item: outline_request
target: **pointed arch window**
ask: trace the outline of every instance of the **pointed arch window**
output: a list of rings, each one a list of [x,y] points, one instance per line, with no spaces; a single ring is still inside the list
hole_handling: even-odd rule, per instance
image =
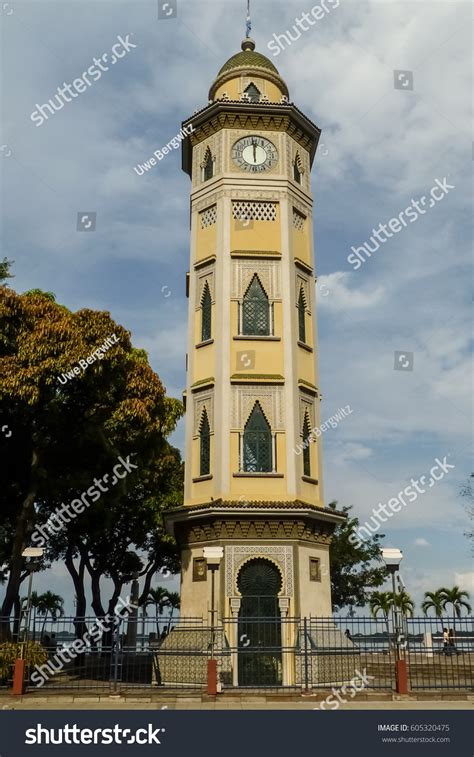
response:
[[[201,341],[203,342],[211,339],[212,325],[212,304],[211,295],[208,283],[206,281],[203,291],[201,302]]]
[[[214,161],[211,152],[209,148],[207,148],[204,160],[203,169],[203,180],[206,181],[214,177]]]
[[[252,102],[259,102],[260,100],[261,93],[257,87],[252,83],[250,83],[244,91]]]
[[[243,437],[243,471],[248,472],[256,473],[259,472],[272,472],[272,436],[271,429],[258,402],[256,402],[245,427]]]
[[[298,325],[299,341],[305,344],[306,340],[306,329],[305,316],[306,308],[303,288],[301,286],[297,305],[298,309]]]
[[[261,284],[257,275],[255,274],[243,298],[242,307],[242,335],[257,336],[266,336],[270,335],[270,305],[269,300]]]
[[[302,183],[302,175],[303,171],[301,161],[301,157],[300,159],[299,153],[297,153],[295,158],[294,165],[294,181],[300,184]]]
[[[210,475],[210,427],[207,412],[204,408],[202,416],[199,433],[200,449],[200,476]]]
[[[303,442],[303,475],[310,477],[311,475],[311,465],[310,440],[311,430],[309,420],[307,413],[305,413],[302,432]]]

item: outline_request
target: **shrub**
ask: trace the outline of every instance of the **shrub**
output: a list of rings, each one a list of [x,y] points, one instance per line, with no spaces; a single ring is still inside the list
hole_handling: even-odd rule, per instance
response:
[[[26,648],[26,666],[32,667],[46,663],[48,659],[48,654],[44,647],[39,642],[29,642],[28,645],[18,642],[5,642],[0,644],[0,681],[5,682],[9,680],[12,676],[13,669],[16,659],[22,658],[22,648]]]

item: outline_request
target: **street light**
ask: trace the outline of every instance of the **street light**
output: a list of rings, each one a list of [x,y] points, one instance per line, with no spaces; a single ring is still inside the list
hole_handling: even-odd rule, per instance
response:
[[[383,560],[387,569],[392,576],[393,610],[394,621],[396,641],[396,689],[398,693],[408,693],[408,685],[406,661],[401,659],[400,648],[400,633],[399,608],[397,602],[397,596],[396,579],[400,564],[403,558],[403,554],[401,550],[397,548],[383,548],[381,551]]]
[[[29,571],[29,578],[27,602],[26,615],[26,639],[28,642],[29,636],[31,605],[31,601],[33,578],[33,573],[39,569],[39,561],[42,557],[44,553],[43,549],[39,547],[28,547],[23,550],[22,557],[27,558],[34,558],[27,563],[27,567]]]
[[[217,692],[217,664],[214,658],[215,638],[215,574],[218,569],[224,553],[223,547],[203,547],[203,556],[211,573],[211,658],[208,662],[208,694],[215,695]]]
[[[44,551],[42,548],[28,547],[23,550],[22,557],[27,558],[34,558],[26,564],[29,572],[29,579],[27,605],[26,614],[25,643],[21,645],[20,657],[15,660],[13,678],[12,694],[15,696],[23,695],[25,687],[25,672],[28,659],[27,649],[29,638],[30,613],[33,576],[34,571],[39,568],[39,560],[43,555]],[[20,630],[21,628],[21,618],[20,620]]]

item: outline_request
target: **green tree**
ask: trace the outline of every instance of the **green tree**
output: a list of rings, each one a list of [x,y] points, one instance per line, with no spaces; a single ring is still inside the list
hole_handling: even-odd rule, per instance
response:
[[[13,278],[13,276],[10,272],[10,267],[13,262],[8,260],[4,257],[2,261],[0,261],[0,284],[4,286],[9,286],[5,282],[8,278]]]
[[[330,546],[330,567],[332,600],[334,609],[338,610],[345,606],[353,607],[366,605],[369,600],[370,592],[383,584],[387,576],[386,568],[380,564],[380,541],[384,538],[383,534],[376,534],[370,539],[357,544],[352,543],[351,536],[356,532],[359,525],[358,518],[350,515],[351,506],[344,506],[341,511],[348,517],[343,524],[336,526]],[[331,502],[328,506],[336,510],[337,502]]]
[[[457,585],[451,588],[446,588],[444,587],[439,590],[442,596],[443,607],[445,610],[448,605],[451,605],[453,613],[453,631],[455,628],[456,618],[461,618],[463,609],[466,609],[469,614],[472,610],[471,606],[467,600],[469,599],[469,592],[460,589]]]
[[[443,589],[439,589],[433,592],[425,592],[423,601],[421,605],[422,611],[426,617],[431,609],[434,613],[435,617],[439,620],[442,634],[444,625],[443,623],[444,601]]]
[[[168,606],[170,609],[170,614],[168,620],[167,632],[169,633],[173,616],[174,610],[179,610],[180,606],[180,597],[179,593],[175,592],[168,592]]]
[[[386,627],[388,639],[390,640],[389,616],[393,606],[393,593],[389,591],[373,591],[369,598],[369,606],[372,615],[376,620],[380,612],[382,614]]]
[[[413,616],[414,609],[415,605],[412,599],[408,593],[405,590],[397,593],[395,599],[395,603],[397,607],[405,617]]]
[[[23,570],[22,552],[36,526],[44,523],[55,509],[86,492],[95,478],[110,472],[120,456],[129,457],[137,467],[46,545],[52,557],[63,556],[73,579],[78,602],[77,616],[85,615],[86,603],[84,587],[85,572],[89,571],[94,585],[96,612],[106,612],[100,601],[100,578],[105,575],[114,581],[114,590],[108,610],[116,605],[117,593],[129,577],[126,553],[133,547],[143,548],[150,559],[142,568],[151,571],[162,559],[160,539],[164,539],[166,559],[174,560],[172,540],[164,538],[160,515],[162,509],[179,498],[168,482],[176,483],[182,470],[179,454],[166,440],[182,413],[181,403],[166,396],[161,382],[149,365],[146,352],[133,348],[127,331],[112,320],[109,313],[84,310],[73,313],[46,294],[36,292],[20,295],[5,287],[0,287],[0,415],[14,432],[10,439],[0,435],[0,450],[4,464],[0,473],[0,510],[2,517],[0,540],[0,561],[8,563],[8,579],[0,615],[8,617],[17,599]],[[58,379],[88,357],[113,334],[117,343],[65,383]],[[128,537],[118,544],[114,541],[119,529]],[[145,513],[147,530],[140,529],[138,521]],[[128,535],[130,522],[136,530]]]
[[[60,617],[64,617],[64,599],[59,595],[48,590],[42,594],[39,595],[37,599],[38,605],[37,604],[38,614],[44,616],[43,624],[41,631],[41,635],[44,635],[46,624],[49,616],[51,616],[52,621],[56,621]]]
[[[160,619],[164,611],[169,605],[169,599],[168,592],[162,587],[157,587],[157,588],[149,590],[148,595],[143,604],[146,606],[153,606],[155,610],[156,625],[157,631],[157,636],[159,637],[161,632],[160,629]]]

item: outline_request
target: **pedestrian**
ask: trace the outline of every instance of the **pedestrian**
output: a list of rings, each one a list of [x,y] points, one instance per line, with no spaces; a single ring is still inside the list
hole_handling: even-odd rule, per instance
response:
[[[457,654],[457,650],[455,644],[455,640],[454,629],[450,628],[448,634],[448,644],[449,654]]]
[[[449,636],[448,629],[444,627],[443,632],[443,653],[447,655],[448,654],[449,640]]]

